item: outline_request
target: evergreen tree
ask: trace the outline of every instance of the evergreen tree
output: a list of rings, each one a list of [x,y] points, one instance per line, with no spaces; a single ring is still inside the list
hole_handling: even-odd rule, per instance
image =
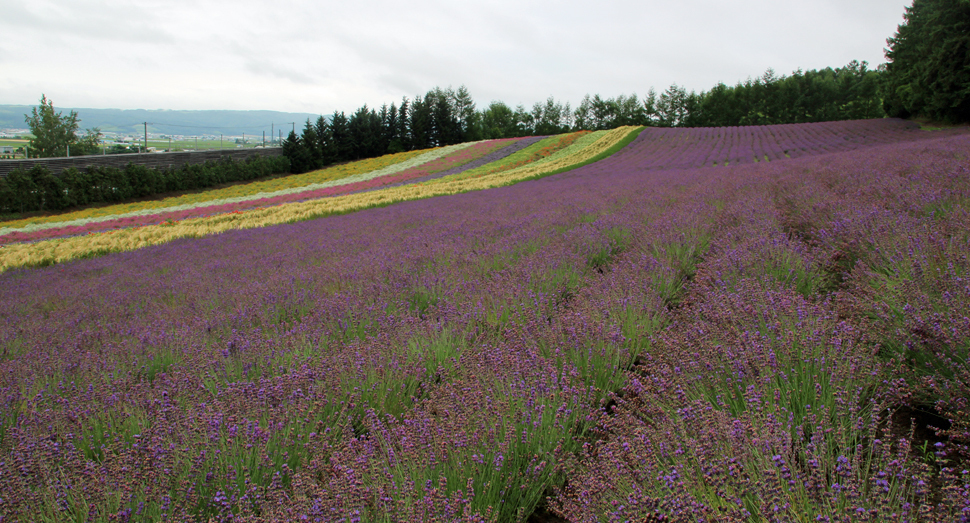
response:
[[[378,144],[377,147],[377,154],[378,156],[386,154],[389,146],[389,140],[388,123],[390,119],[390,110],[387,104],[383,104],[380,111],[377,115],[378,119],[376,123],[377,127],[376,131]]]
[[[881,116],[883,112],[879,105],[878,91],[880,75],[877,71],[869,70],[867,61],[860,62],[853,60],[844,68],[838,70],[843,102],[840,112],[841,119],[866,119]]]
[[[392,102],[387,114],[387,119],[383,124],[386,146],[386,152],[390,154],[401,152],[405,150],[400,137],[400,130],[399,113],[396,105]]]
[[[691,98],[697,98],[693,93],[688,94],[685,88],[673,83],[665,92],[661,94],[657,104],[657,109],[658,125],[664,127],[682,126],[687,124],[692,103]]]
[[[519,104],[516,108],[514,115],[516,126],[516,131],[514,136],[518,137],[534,135],[534,119],[531,113],[527,111],[523,105]]]
[[[311,155],[301,140],[292,129],[288,136],[284,141],[282,145],[282,152],[290,161],[290,172],[296,174],[306,172],[313,168]]]
[[[382,136],[380,118],[374,110],[368,108],[366,104],[349,117],[348,128],[352,143],[352,159],[370,158],[382,155],[383,151],[380,147]]]
[[[487,108],[480,113],[482,129],[482,138],[487,139],[493,139],[508,138],[517,136],[517,129],[515,113],[509,106],[502,102],[497,101],[489,104]]]
[[[592,100],[592,107],[597,130],[603,130],[615,128],[617,126],[616,121],[619,112],[619,108],[615,100],[611,98],[601,98],[597,93]]]
[[[702,95],[702,99],[699,108],[698,122],[702,126],[711,127],[715,127],[735,125],[740,118],[735,112],[734,109],[737,105],[734,100],[734,89],[727,87],[724,83],[719,83],[713,87],[710,91]]]
[[[411,125],[411,108],[410,103],[407,97],[403,97],[398,114],[398,129],[397,137],[400,142],[402,150],[407,151],[413,148],[412,142]]]
[[[658,98],[655,90],[652,86],[648,92],[647,98],[643,102],[644,122],[643,124],[647,126],[653,126],[657,124],[657,106]]]
[[[349,122],[344,112],[340,112],[335,112],[330,122],[331,132],[333,143],[332,147],[335,162],[342,162],[354,159],[355,147],[349,128]]]
[[[330,165],[336,161],[336,152],[333,137],[332,129],[323,116],[319,116],[315,125],[315,130],[317,141],[317,152],[321,166]]]
[[[66,116],[59,112],[55,112],[52,101],[42,94],[39,107],[33,108],[30,115],[25,115],[25,120],[34,138],[29,142],[29,150],[32,156],[42,158],[67,156],[69,147],[71,155],[97,154],[102,135],[98,128],[88,130],[86,136],[80,138],[77,134],[80,121],[76,112],[72,111]]]
[[[592,101],[590,95],[586,94],[574,113],[574,128],[577,130],[584,130],[589,131],[596,128],[592,105]]]
[[[319,139],[314,125],[308,118],[301,136],[300,141],[306,153],[304,161],[307,164],[303,166],[305,171],[322,168],[323,164],[322,152],[319,146]]]
[[[899,25],[896,34],[887,40],[889,46],[886,53],[888,62],[882,91],[885,111],[892,117],[924,116],[936,120],[955,122],[970,122],[970,0],[914,0],[913,6],[906,8],[903,24]]]
[[[433,90],[428,92],[425,97],[425,101],[429,106],[431,114],[431,141],[437,147],[459,143],[461,139],[460,126],[453,103],[454,95],[452,89],[444,90],[437,87]]]
[[[459,133],[458,142],[472,141],[480,139],[477,130],[477,114],[474,100],[465,85],[461,85],[453,95],[453,105]]]
[[[571,113],[568,104],[564,105],[550,96],[544,104],[536,102],[533,107],[532,114],[534,125],[534,133],[538,135],[548,135],[564,133],[569,131],[571,126]]]
[[[625,126],[632,125],[634,126],[645,125],[646,121],[646,116],[643,105],[639,101],[638,97],[635,93],[628,97],[623,95],[618,96],[615,102],[618,111],[615,123],[618,126]]]
[[[434,146],[432,133],[433,129],[432,110],[429,106],[428,102],[434,103],[433,97],[428,97],[422,98],[419,94],[412,102],[410,108],[410,129],[411,149],[426,149]]]

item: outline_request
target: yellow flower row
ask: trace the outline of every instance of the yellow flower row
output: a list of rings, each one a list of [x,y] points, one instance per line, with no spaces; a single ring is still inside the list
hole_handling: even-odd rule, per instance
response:
[[[537,176],[569,167],[583,162],[611,148],[636,129],[636,127],[623,127],[609,131],[597,131],[580,136],[575,142],[549,156],[511,170],[480,178],[488,182],[484,187],[494,187]],[[457,180],[441,179],[442,183],[457,182],[465,180]]]
[[[405,152],[352,162],[296,175],[290,175],[269,180],[256,181],[213,190],[155,200],[106,206],[53,215],[0,222],[0,228],[20,228],[30,224],[64,222],[81,219],[119,215],[137,211],[173,207],[181,205],[245,196],[263,192],[271,192],[331,181],[384,168],[397,163],[403,162],[430,151],[430,149]]]
[[[514,169],[533,162],[542,161],[551,156],[559,153],[564,149],[572,144],[581,136],[590,134],[587,130],[578,132],[556,135],[545,138],[503,159],[477,168],[464,171],[448,178],[452,180],[480,177]]]
[[[579,149],[567,148],[569,154],[557,154],[538,165],[530,164],[491,175],[477,178],[454,180],[444,178],[423,183],[303,202],[299,202],[244,212],[184,220],[174,225],[156,225],[69,238],[0,247],[0,271],[21,266],[65,261],[94,254],[123,251],[164,243],[183,237],[200,237],[236,229],[246,229],[305,220],[336,213],[342,213],[395,202],[490,188],[506,185],[582,163],[609,149],[640,128],[622,127],[608,132],[598,133],[586,147]]]

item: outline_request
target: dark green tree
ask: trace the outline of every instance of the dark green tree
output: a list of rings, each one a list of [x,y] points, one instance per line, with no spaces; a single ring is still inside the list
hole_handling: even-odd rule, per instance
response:
[[[353,146],[351,159],[358,159],[376,157],[385,153],[380,147],[382,136],[380,118],[374,110],[368,108],[366,104],[350,116],[348,123],[348,128]]]
[[[417,96],[411,103],[409,115],[411,150],[417,150],[429,148],[434,146],[432,133],[433,129],[432,109],[429,105],[429,101],[433,103],[433,98]]]
[[[399,112],[393,101],[387,113],[387,117],[383,122],[384,141],[386,144],[386,152],[389,154],[399,153],[405,150],[400,135],[401,132]]]
[[[673,83],[665,92],[660,95],[656,105],[657,125],[662,127],[685,126],[690,126],[692,122],[690,119],[692,111],[696,114],[696,107],[700,98],[694,92],[688,93],[685,88]]]
[[[77,134],[80,121],[76,112],[72,111],[66,116],[59,112],[55,112],[52,101],[42,94],[39,107],[33,108],[30,115],[25,115],[25,121],[34,137],[29,144],[30,156],[43,158],[67,156],[69,147],[71,155],[79,155],[96,153],[102,137],[100,130],[96,128],[88,130],[86,136],[80,138]]]
[[[458,125],[459,135],[459,142],[469,141],[473,141],[481,139],[481,134],[479,122],[474,100],[465,85],[461,85],[453,94],[453,105]]]
[[[451,87],[446,90],[437,87],[433,90],[428,92],[425,97],[425,102],[429,107],[431,114],[431,135],[433,146],[437,147],[460,143],[462,139],[460,125],[454,104],[455,96]]]
[[[534,125],[533,132],[538,135],[550,135],[564,133],[570,131],[572,120],[572,114],[568,103],[564,104],[555,100],[553,96],[549,96],[544,104],[538,102],[534,104],[531,114],[533,119]]]
[[[402,101],[398,113],[398,127],[397,138],[400,142],[401,147],[401,151],[412,150],[411,125],[411,111],[410,102],[407,97],[402,97]]]
[[[480,117],[482,128],[482,138],[487,139],[495,139],[515,137],[517,132],[515,113],[508,105],[500,101],[490,102],[489,106],[480,113]]]
[[[378,155],[382,155],[387,154],[390,142],[390,138],[389,134],[391,115],[390,109],[387,104],[383,104],[380,111],[376,114],[378,118],[376,122],[377,127],[376,131],[378,144],[377,147]],[[396,115],[394,119],[396,120]]]
[[[592,101],[590,96],[586,94],[583,99],[575,110],[573,114],[574,129],[579,130],[591,130],[595,129],[595,121],[592,110]]]
[[[629,96],[621,95],[617,97],[615,101],[618,111],[615,121],[617,126],[626,126],[631,125],[635,126],[644,125],[646,122],[646,115],[643,104],[639,101],[638,97],[635,93]]]
[[[320,141],[316,131],[316,127],[308,118],[300,138],[301,143],[306,152],[306,165],[302,166],[307,171],[320,168],[324,165],[322,152],[320,148]]]
[[[301,139],[292,129],[288,136],[284,141],[282,145],[282,153],[290,160],[290,173],[297,174],[306,172],[314,168],[312,155],[306,147]]]
[[[333,152],[333,157],[335,162],[342,162],[350,160],[354,158],[355,150],[355,145],[349,127],[349,121],[344,112],[335,112],[330,123],[333,144],[332,148]]]
[[[970,0],[914,0],[913,5],[905,10],[903,22],[893,37],[888,39],[887,64],[882,90],[884,110],[891,116],[903,117],[920,116],[942,121],[957,122],[970,122]]]
[[[315,154],[318,158],[321,166],[325,166],[334,163],[336,158],[332,129],[331,127],[323,116],[319,116],[314,126],[315,133],[317,142],[316,147]]]
[[[525,109],[524,105],[520,104],[516,106],[514,115],[516,126],[516,132],[515,136],[517,137],[535,135],[534,126],[535,124],[533,115]]]

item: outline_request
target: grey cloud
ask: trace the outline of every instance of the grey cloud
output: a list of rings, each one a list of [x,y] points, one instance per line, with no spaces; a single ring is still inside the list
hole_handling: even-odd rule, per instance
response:
[[[191,0],[30,0],[6,7],[0,23],[7,69],[12,61],[19,75],[29,77],[47,90],[87,96],[85,106],[104,107],[138,96],[155,97],[162,92],[173,105],[214,108],[247,106],[260,101],[284,105],[252,109],[297,109],[291,104],[316,103],[340,110],[401,100],[435,87],[466,85],[481,106],[494,99],[528,106],[549,96],[576,104],[584,93],[612,96],[665,88],[675,82],[690,89],[706,90],[719,81],[730,85],[761,74],[768,66],[785,75],[793,70],[845,65],[850,59],[868,60],[873,67],[881,63],[882,49],[910,0],[816,0],[746,0],[738,3],[713,0],[601,0],[600,4],[568,0],[553,4],[512,0],[466,3],[443,0],[416,0],[407,4],[385,0],[361,0],[353,2],[289,0],[269,11],[261,0],[236,0],[228,10],[225,3]],[[130,62],[133,58],[102,60],[89,51],[107,44],[151,62]],[[142,85],[136,96],[118,86]],[[104,88],[79,92],[80,83]]]
[[[318,82],[319,79],[300,71],[269,60],[261,59],[247,59],[245,69],[258,75],[267,76],[283,79],[297,84],[312,85]]]
[[[172,34],[160,27],[161,23],[156,13],[133,6],[105,6],[95,2],[56,2],[25,2],[4,8],[3,21],[0,25],[10,25],[11,29],[18,31],[41,32],[46,39],[55,36],[62,37],[71,36],[87,39],[118,42],[173,43],[176,39]]]

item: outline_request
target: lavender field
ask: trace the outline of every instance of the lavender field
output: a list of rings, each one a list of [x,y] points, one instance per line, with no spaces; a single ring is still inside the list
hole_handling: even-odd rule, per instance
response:
[[[412,201],[309,221],[230,232],[33,269],[15,269],[0,274],[0,521],[33,521],[606,522],[907,522],[970,521],[970,131],[923,132],[895,119],[755,128],[648,130],[611,157],[564,173],[499,188]]]

